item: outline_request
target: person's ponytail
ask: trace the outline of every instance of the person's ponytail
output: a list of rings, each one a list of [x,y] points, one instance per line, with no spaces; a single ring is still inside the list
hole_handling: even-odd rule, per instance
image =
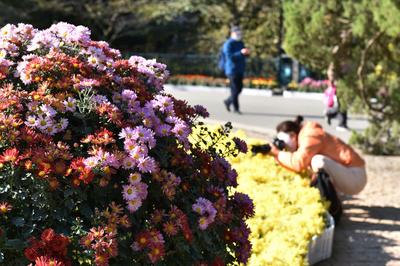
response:
[[[293,132],[297,134],[300,132],[301,126],[302,123],[304,119],[302,116],[298,115],[295,119],[294,121],[290,120],[282,122],[276,127],[277,132],[284,132],[286,133]]]
[[[297,115],[294,121],[294,122],[300,126],[301,126],[301,124],[304,120],[303,116],[299,115]]]

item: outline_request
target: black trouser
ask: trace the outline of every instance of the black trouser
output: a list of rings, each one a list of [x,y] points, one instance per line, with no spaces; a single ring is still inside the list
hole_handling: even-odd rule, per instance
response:
[[[230,83],[230,87],[231,93],[230,97],[226,100],[226,103],[229,105],[233,104],[234,108],[235,111],[239,111],[239,105],[238,98],[240,93],[241,93],[243,86],[243,74],[236,74],[228,76]]]
[[[338,119],[339,121],[338,125],[342,127],[347,127],[347,111],[339,111],[338,115]]]

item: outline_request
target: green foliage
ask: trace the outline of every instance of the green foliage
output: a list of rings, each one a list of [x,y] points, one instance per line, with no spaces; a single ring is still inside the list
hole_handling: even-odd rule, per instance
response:
[[[288,53],[302,62],[320,71],[326,70],[329,64],[333,64],[338,84],[338,94],[342,104],[342,108],[365,112],[369,116],[370,126],[364,133],[353,138],[353,143],[357,143],[367,151],[374,153],[394,154],[400,147],[397,134],[395,129],[400,121],[398,114],[400,106],[399,87],[400,57],[396,48],[400,43],[399,32],[400,4],[395,0],[375,1],[351,1],[327,0],[320,2],[308,0],[284,2],[286,36],[284,45]]]
[[[99,0],[71,0],[67,1],[49,0],[5,0],[0,3],[0,24],[26,22],[42,28],[47,27],[57,21],[64,21],[84,25],[90,28],[95,38],[107,41],[120,50],[140,52],[213,53],[217,53],[220,46],[228,35],[229,31],[229,25],[234,22],[240,24],[244,30],[246,44],[252,49],[253,55],[265,58],[275,54],[279,27],[279,15],[277,11],[279,7],[279,1],[275,0],[216,1],[212,0],[171,0],[167,1],[153,0],[111,0],[107,1]]]
[[[338,18],[336,14],[340,11],[339,1],[333,0],[327,0],[322,3],[311,0],[305,0],[303,1],[283,1],[285,34],[284,43],[284,47],[287,53],[294,57],[304,64],[319,70],[324,69],[332,59],[331,52],[332,48],[338,43]]]
[[[390,124],[387,123],[379,126],[375,123],[372,123],[370,127],[365,130],[364,132],[360,133],[353,132],[353,133],[349,141],[350,144],[354,144],[359,146],[364,152],[372,154],[389,155],[400,155],[400,126],[398,122],[395,122]]]

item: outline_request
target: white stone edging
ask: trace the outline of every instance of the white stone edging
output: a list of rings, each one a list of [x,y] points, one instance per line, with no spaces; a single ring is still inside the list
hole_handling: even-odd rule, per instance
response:
[[[286,91],[283,91],[283,97],[286,98],[300,98],[316,100],[322,101],[323,99],[323,93],[307,92]]]
[[[196,91],[211,92],[215,92],[224,93],[229,92],[229,87],[216,87],[196,85],[179,85],[165,84],[164,87],[166,91],[180,90],[181,91]],[[288,91],[283,91],[282,97],[287,98],[300,98],[316,100],[323,101],[323,93],[308,92]],[[268,97],[272,97],[273,93],[271,89],[267,89],[244,88],[242,92],[243,95],[263,96]]]
[[[229,88],[227,87],[213,87],[209,86],[187,85],[177,85],[167,84],[163,86],[166,91],[178,90],[183,91],[195,91],[212,92],[216,92],[225,93],[229,92]],[[257,89],[245,88],[242,90],[242,94],[247,95],[252,95],[270,97],[272,96],[272,91],[267,89]]]

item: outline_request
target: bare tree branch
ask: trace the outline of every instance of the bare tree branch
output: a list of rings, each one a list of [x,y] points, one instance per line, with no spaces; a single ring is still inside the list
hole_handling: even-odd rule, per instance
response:
[[[359,82],[358,90],[362,99],[369,109],[376,112],[383,112],[386,106],[384,105],[379,108],[375,107],[371,104],[370,100],[367,94],[367,89],[365,85],[364,77],[364,73],[366,65],[367,58],[368,52],[372,46],[376,43],[379,38],[384,34],[385,30],[380,30],[382,31],[377,32],[367,43],[366,47],[364,48],[362,52],[360,61],[359,66],[357,70],[357,74]]]

